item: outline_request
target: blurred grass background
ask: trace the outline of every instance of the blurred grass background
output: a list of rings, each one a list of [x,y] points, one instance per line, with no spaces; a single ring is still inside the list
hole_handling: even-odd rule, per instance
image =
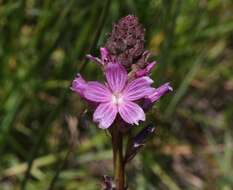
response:
[[[86,105],[77,96],[69,90],[70,84],[76,73],[81,71],[86,78],[91,79],[101,78],[100,69],[94,64],[85,61],[84,56],[90,53],[98,55],[100,46],[104,44],[113,22],[128,14],[136,14],[146,29],[146,47],[154,54],[154,59],[160,63],[152,74],[157,86],[167,81],[171,81],[174,91],[157,103],[147,117],[147,121],[153,121],[157,127],[156,133],[141,153],[136,157],[128,168],[128,180],[130,189],[144,190],[163,189],[175,190],[188,189],[229,190],[233,189],[233,136],[232,132],[233,122],[233,2],[229,0],[146,0],[106,0],[102,1],[94,0],[58,0],[54,1],[50,0],[0,0],[0,86],[0,190],[19,190],[25,178],[28,160],[31,164],[31,175],[27,175],[27,190],[43,189],[68,190],[91,190],[100,189],[100,181],[103,174],[112,175],[111,160],[112,156],[110,138],[104,131],[99,129],[89,120],[91,114],[85,113]]]

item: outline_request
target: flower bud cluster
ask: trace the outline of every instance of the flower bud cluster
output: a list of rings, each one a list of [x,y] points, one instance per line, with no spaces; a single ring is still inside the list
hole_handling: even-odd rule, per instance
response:
[[[138,18],[132,15],[128,15],[119,20],[116,24],[114,24],[112,32],[110,34],[105,46],[113,57],[127,69],[131,68],[132,64],[139,63],[137,64],[141,67],[139,68],[145,68],[148,57],[148,53],[145,54],[144,45],[145,39],[145,30],[141,24],[139,23]]]

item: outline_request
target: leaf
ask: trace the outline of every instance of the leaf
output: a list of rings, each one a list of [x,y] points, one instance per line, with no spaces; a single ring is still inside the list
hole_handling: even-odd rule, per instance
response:
[[[130,140],[129,141],[128,147],[127,147],[125,159],[125,163],[128,162],[133,159],[142,147],[144,147],[145,144],[149,137],[153,134],[155,130],[155,126],[153,124],[149,124],[148,126],[143,129],[134,137]]]

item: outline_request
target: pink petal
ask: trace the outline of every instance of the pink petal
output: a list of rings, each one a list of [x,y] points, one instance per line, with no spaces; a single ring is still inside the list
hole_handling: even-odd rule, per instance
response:
[[[72,83],[71,90],[77,93],[82,97],[83,97],[83,93],[87,85],[87,82],[82,78],[80,74],[78,74],[75,78]]]
[[[94,62],[100,65],[103,65],[103,62],[97,57],[92,56],[92,55],[89,54],[85,56],[89,59],[89,60]]]
[[[148,95],[152,92],[153,88],[149,86],[153,83],[153,80],[148,77],[141,77],[132,81],[127,85],[122,93],[124,99],[128,100],[133,101],[143,98]]]
[[[94,113],[93,118],[94,121],[99,123],[99,128],[101,128],[105,129],[111,126],[111,125],[115,119],[117,114],[117,109],[116,105],[112,104],[109,102],[105,103],[101,103],[97,108]]]
[[[154,102],[158,100],[161,97],[170,91],[173,91],[172,86],[171,88],[170,83],[166,83],[164,84],[159,87],[160,88],[154,89],[152,93],[146,97],[146,98],[150,100],[150,102]]]
[[[119,105],[118,110],[120,115],[125,122],[130,124],[134,124],[138,125],[138,123],[141,119],[141,121],[145,121],[145,114],[141,107],[137,105],[137,104],[130,101],[125,101],[123,104]]]
[[[98,82],[94,82],[94,81],[92,82],[88,82],[84,92],[83,93],[85,98],[88,100],[95,102],[109,102],[107,101],[111,100],[112,95],[109,89],[104,85]]]
[[[109,54],[108,50],[106,48],[102,47],[100,49],[101,59],[105,64],[108,60],[110,55]]]
[[[152,69],[153,69],[156,64],[155,60],[154,62],[149,63],[145,68],[140,70],[135,73],[135,76],[138,77],[146,76],[150,74]]]
[[[103,66],[107,64],[109,61],[110,63],[111,57],[107,49],[103,47],[101,48],[100,49],[101,59],[97,57],[95,57],[89,54],[85,56],[89,59],[89,60],[94,62]]]
[[[117,63],[113,64],[114,63],[109,63],[106,68],[106,78],[109,86],[113,92],[121,92],[123,88],[124,88],[128,78],[127,71],[121,65]]]

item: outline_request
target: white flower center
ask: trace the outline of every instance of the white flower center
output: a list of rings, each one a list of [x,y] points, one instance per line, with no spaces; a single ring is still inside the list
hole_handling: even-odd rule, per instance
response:
[[[123,100],[121,94],[117,93],[114,93],[112,96],[112,103],[117,105],[121,104]]]

